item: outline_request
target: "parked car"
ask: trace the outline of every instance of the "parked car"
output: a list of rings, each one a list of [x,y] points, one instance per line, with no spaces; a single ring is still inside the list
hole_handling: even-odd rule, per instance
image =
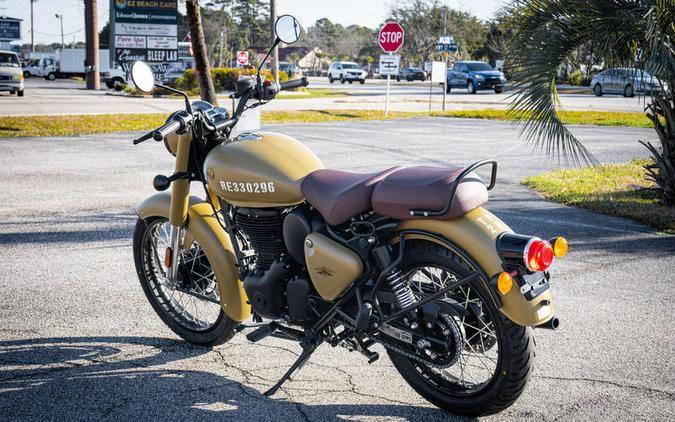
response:
[[[302,71],[297,65],[285,62],[280,62],[279,65],[279,70],[287,73],[289,79],[296,79],[302,77],[303,73]]]
[[[424,81],[427,79],[427,75],[425,71],[420,68],[411,67],[407,67],[400,70],[399,74],[396,76],[396,80],[399,81],[403,79],[407,81],[412,81],[417,80]]]
[[[450,92],[452,88],[465,88],[469,94],[474,94],[479,90],[493,90],[497,93],[502,93],[507,80],[501,71],[495,69],[487,63],[480,61],[459,61],[454,64],[453,68],[447,71],[447,92]]]
[[[24,96],[24,75],[17,54],[9,51],[0,51],[0,91],[8,91],[12,96],[15,92],[20,97]]]
[[[358,81],[363,85],[367,76],[367,72],[359,67],[355,62],[332,62],[328,71],[328,79],[331,84],[333,81],[338,80],[342,83],[349,82]]]
[[[611,93],[622,94],[626,97],[633,97],[636,92],[649,93],[660,89],[660,81],[656,78],[644,70],[633,68],[610,68],[594,75],[590,84],[593,93],[597,96],[601,96],[606,93]]]

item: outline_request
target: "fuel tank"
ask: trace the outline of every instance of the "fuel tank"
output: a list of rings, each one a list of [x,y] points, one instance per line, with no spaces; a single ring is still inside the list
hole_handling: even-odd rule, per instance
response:
[[[324,167],[316,155],[308,148],[293,138],[282,134],[269,132],[259,132],[254,134],[242,134],[232,141],[218,146],[207,154],[204,166],[205,176],[209,188],[229,203],[235,206],[257,208],[287,206],[301,203],[304,199],[300,186],[302,180],[307,174]]]

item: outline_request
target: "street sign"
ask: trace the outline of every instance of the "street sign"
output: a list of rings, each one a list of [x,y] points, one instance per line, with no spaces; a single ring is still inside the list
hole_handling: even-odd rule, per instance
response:
[[[454,36],[452,35],[447,35],[443,36],[440,36],[439,39],[438,44],[453,44],[454,42]]]
[[[386,54],[384,55],[380,55],[379,66],[379,75],[396,75],[399,73],[400,55],[394,55]]]
[[[404,29],[396,22],[388,22],[379,30],[378,42],[383,51],[389,53],[395,52],[402,46],[404,39]]]
[[[432,70],[432,63],[434,62],[425,62],[424,64],[424,68],[423,70],[428,73],[430,73]]]
[[[458,44],[456,43],[452,43],[450,44],[437,44],[436,47],[436,51],[440,51],[457,52],[458,48]]]
[[[248,51],[238,51],[237,54],[237,64],[240,66],[244,66],[249,65],[249,56]]]

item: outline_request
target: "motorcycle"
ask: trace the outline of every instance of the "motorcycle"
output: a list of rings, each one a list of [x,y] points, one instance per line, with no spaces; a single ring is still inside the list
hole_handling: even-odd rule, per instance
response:
[[[163,126],[133,141],[135,145],[150,139],[162,142],[175,159],[174,174],[155,176],[152,186],[160,192],[140,203],[133,243],[135,266],[145,295],[163,322],[185,341],[204,346],[221,345],[246,329],[246,338],[254,344],[270,336],[298,342],[303,350],[297,360],[265,395],[273,395],[322,345],[341,346],[364,355],[370,364],[380,357],[373,345],[382,346],[399,374],[424,398],[448,412],[470,416],[493,414],[510,406],[521,394],[532,371],[534,354],[533,327],[556,328],[559,323],[554,311],[549,283],[552,261],[567,254],[567,241],[561,237],[546,240],[513,232],[505,223],[482,207],[496,182],[497,161],[484,159],[464,167],[400,167],[364,174],[327,169],[307,147],[287,135],[256,130],[234,134],[244,115],[274,99],[279,91],[309,85],[306,78],[276,84],[260,76],[240,77],[232,94],[233,112],[202,101],[190,102],[186,94],[156,82],[148,64],[136,61],[130,73],[134,84],[139,90],[167,89],[185,97],[185,109],[173,113]],[[285,14],[275,22],[276,44],[297,41],[300,27],[295,18]],[[492,170],[487,186],[475,170],[486,165]],[[204,198],[189,194],[191,181],[204,187]]]

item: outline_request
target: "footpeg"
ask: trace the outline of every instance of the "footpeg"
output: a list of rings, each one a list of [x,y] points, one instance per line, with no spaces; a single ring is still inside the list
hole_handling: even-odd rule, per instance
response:
[[[255,343],[263,339],[272,334],[276,331],[278,326],[276,322],[272,322],[268,324],[260,327],[250,333],[247,334],[246,337],[250,342]]]

